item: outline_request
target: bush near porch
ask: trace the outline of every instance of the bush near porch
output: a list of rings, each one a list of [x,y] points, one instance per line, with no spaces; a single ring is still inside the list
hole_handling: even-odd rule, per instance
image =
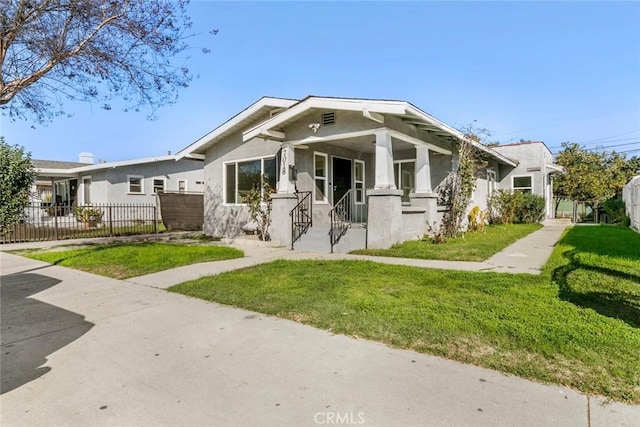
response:
[[[436,270],[358,261],[278,261],[212,277],[203,278],[171,287],[171,291],[248,309],[297,321],[342,334],[379,341],[394,346],[445,357],[540,381],[566,385],[586,393],[598,394],[622,401],[640,404],[640,236],[629,229],[603,226],[599,227],[574,227],[566,232],[540,276]]]
[[[485,232],[476,231],[462,234],[456,238],[447,240],[442,243],[433,243],[430,239],[426,238],[419,240],[408,241],[395,245],[388,249],[363,249],[350,252],[354,254],[408,258],[456,261],[483,261],[505,248],[519,239],[541,228],[541,224],[517,224],[495,225],[485,226]]]

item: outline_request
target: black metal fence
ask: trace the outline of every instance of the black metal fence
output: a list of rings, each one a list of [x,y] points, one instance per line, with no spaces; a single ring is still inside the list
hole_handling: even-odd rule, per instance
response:
[[[34,202],[24,209],[21,220],[9,228],[4,234],[0,234],[0,243],[12,243],[84,238],[120,236],[157,233],[159,222],[157,207],[152,204],[95,204],[84,206],[63,206],[53,205],[41,202]]]

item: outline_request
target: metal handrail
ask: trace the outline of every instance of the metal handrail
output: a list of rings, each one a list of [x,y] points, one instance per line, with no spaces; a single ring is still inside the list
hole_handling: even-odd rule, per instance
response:
[[[311,191],[295,192],[298,201],[297,205],[291,210],[289,214],[291,218],[291,249],[294,250],[294,243],[301,238],[301,236],[305,234],[312,225],[312,212]]]
[[[366,224],[366,219],[367,209],[365,191],[361,189],[363,193],[361,203],[356,203],[356,189],[349,189],[339,200],[330,211],[329,214],[331,221],[331,227],[329,232],[331,247],[331,253],[334,253],[334,247],[346,233],[353,223]]]

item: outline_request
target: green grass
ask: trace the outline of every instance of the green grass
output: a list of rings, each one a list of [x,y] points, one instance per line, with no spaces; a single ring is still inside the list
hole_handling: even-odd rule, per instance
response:
[[[627,229],[611,227],[575,227],[566,232],[540,276],[423,269],[361,261],[278,261],[216,276],[198,279],[172,287],[171,291],[290,319],[339,333],[383,342],[393,346],[410,349],[482,366],[540,381],[567,385],[583,392],[597,394],[627,402],[640,403],[640,235]]]
[[[369,249],[357,250],[350,252],[354,254],[395,257],[442,260],[459,261],[483,261],[505,248],[519,239],[541,228],[542,224],[512,224],[508,225],[495,225],[486,227],[486,232],[477,232],[467,233],[460,237],[448,240],[444,243],[435,244],[428,240],[416,240],[403,242],[388,249]]]
[[[180,266],[209,261],[215,261],[243,257],[243,252],[237,249],[222,246],[173,244],[161,243],[127,243],[119,244],[99,245],[87,248],[58,251],[16,251],[20,255],[58,265],[119,279],[124,279],[152,273]]]

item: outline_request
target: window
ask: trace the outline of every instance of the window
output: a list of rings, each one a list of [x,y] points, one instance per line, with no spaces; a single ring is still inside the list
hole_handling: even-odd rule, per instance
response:
[[[394,173],[396,180],[397,188],[403,190],[402,203],[406,204],[410,203],[410,193],[415,192],[415,161],[403,161],[394,163]]]
[[[525,176],[516,176],[512,177],[512,187],[514,191],[520,191],[524,193],[532,193],[533,189],[533,179],[532,175],[527,175]]]
[[[327,196],[327,172],[328,158],[327,154],[315,152],[314,155],[314,172],[315,188],[315,192],[314,201],[322,203],[328,203]]]
[[[83,189],[82,193],[83,195],[83,204],[88,205],[86,204],[91,204],[90,190],[91,184],[91,178],[92,177],[88,176],[86,177],[82,177],[82,181]]]
[[[365,198],[364,190],[365,186],[365,163],[360,160],[354,160],[354,173],[355,195],[355,204],[364,204]]]
[[[143,176],[129,175],[128,176],[128,192],[134,194],[142,194],[143,192]]]
[[[266,185],[273,190],[276,184],[276,163],[275,158],[263,158],[254,160],[235,162],[225,164],[225,202],[229,204],[237,204],[244,203],[243,199],[252,188],[260,188],[263,192]]]
[[[187,182],[184,180],[179,180],[178,183],[178,192],[181,193],[185,193],[187,190]]]
[[[491,196],[497,189],[497,176],[496,172],[490,169],[487,169],[486,174],[487,172],[487,182],[488,186],[487,191],[488,196]]]
[[[156,194],[160,192],[164,192],[165,190],[165,180],[163,179],[153,179],[153,193]]]

